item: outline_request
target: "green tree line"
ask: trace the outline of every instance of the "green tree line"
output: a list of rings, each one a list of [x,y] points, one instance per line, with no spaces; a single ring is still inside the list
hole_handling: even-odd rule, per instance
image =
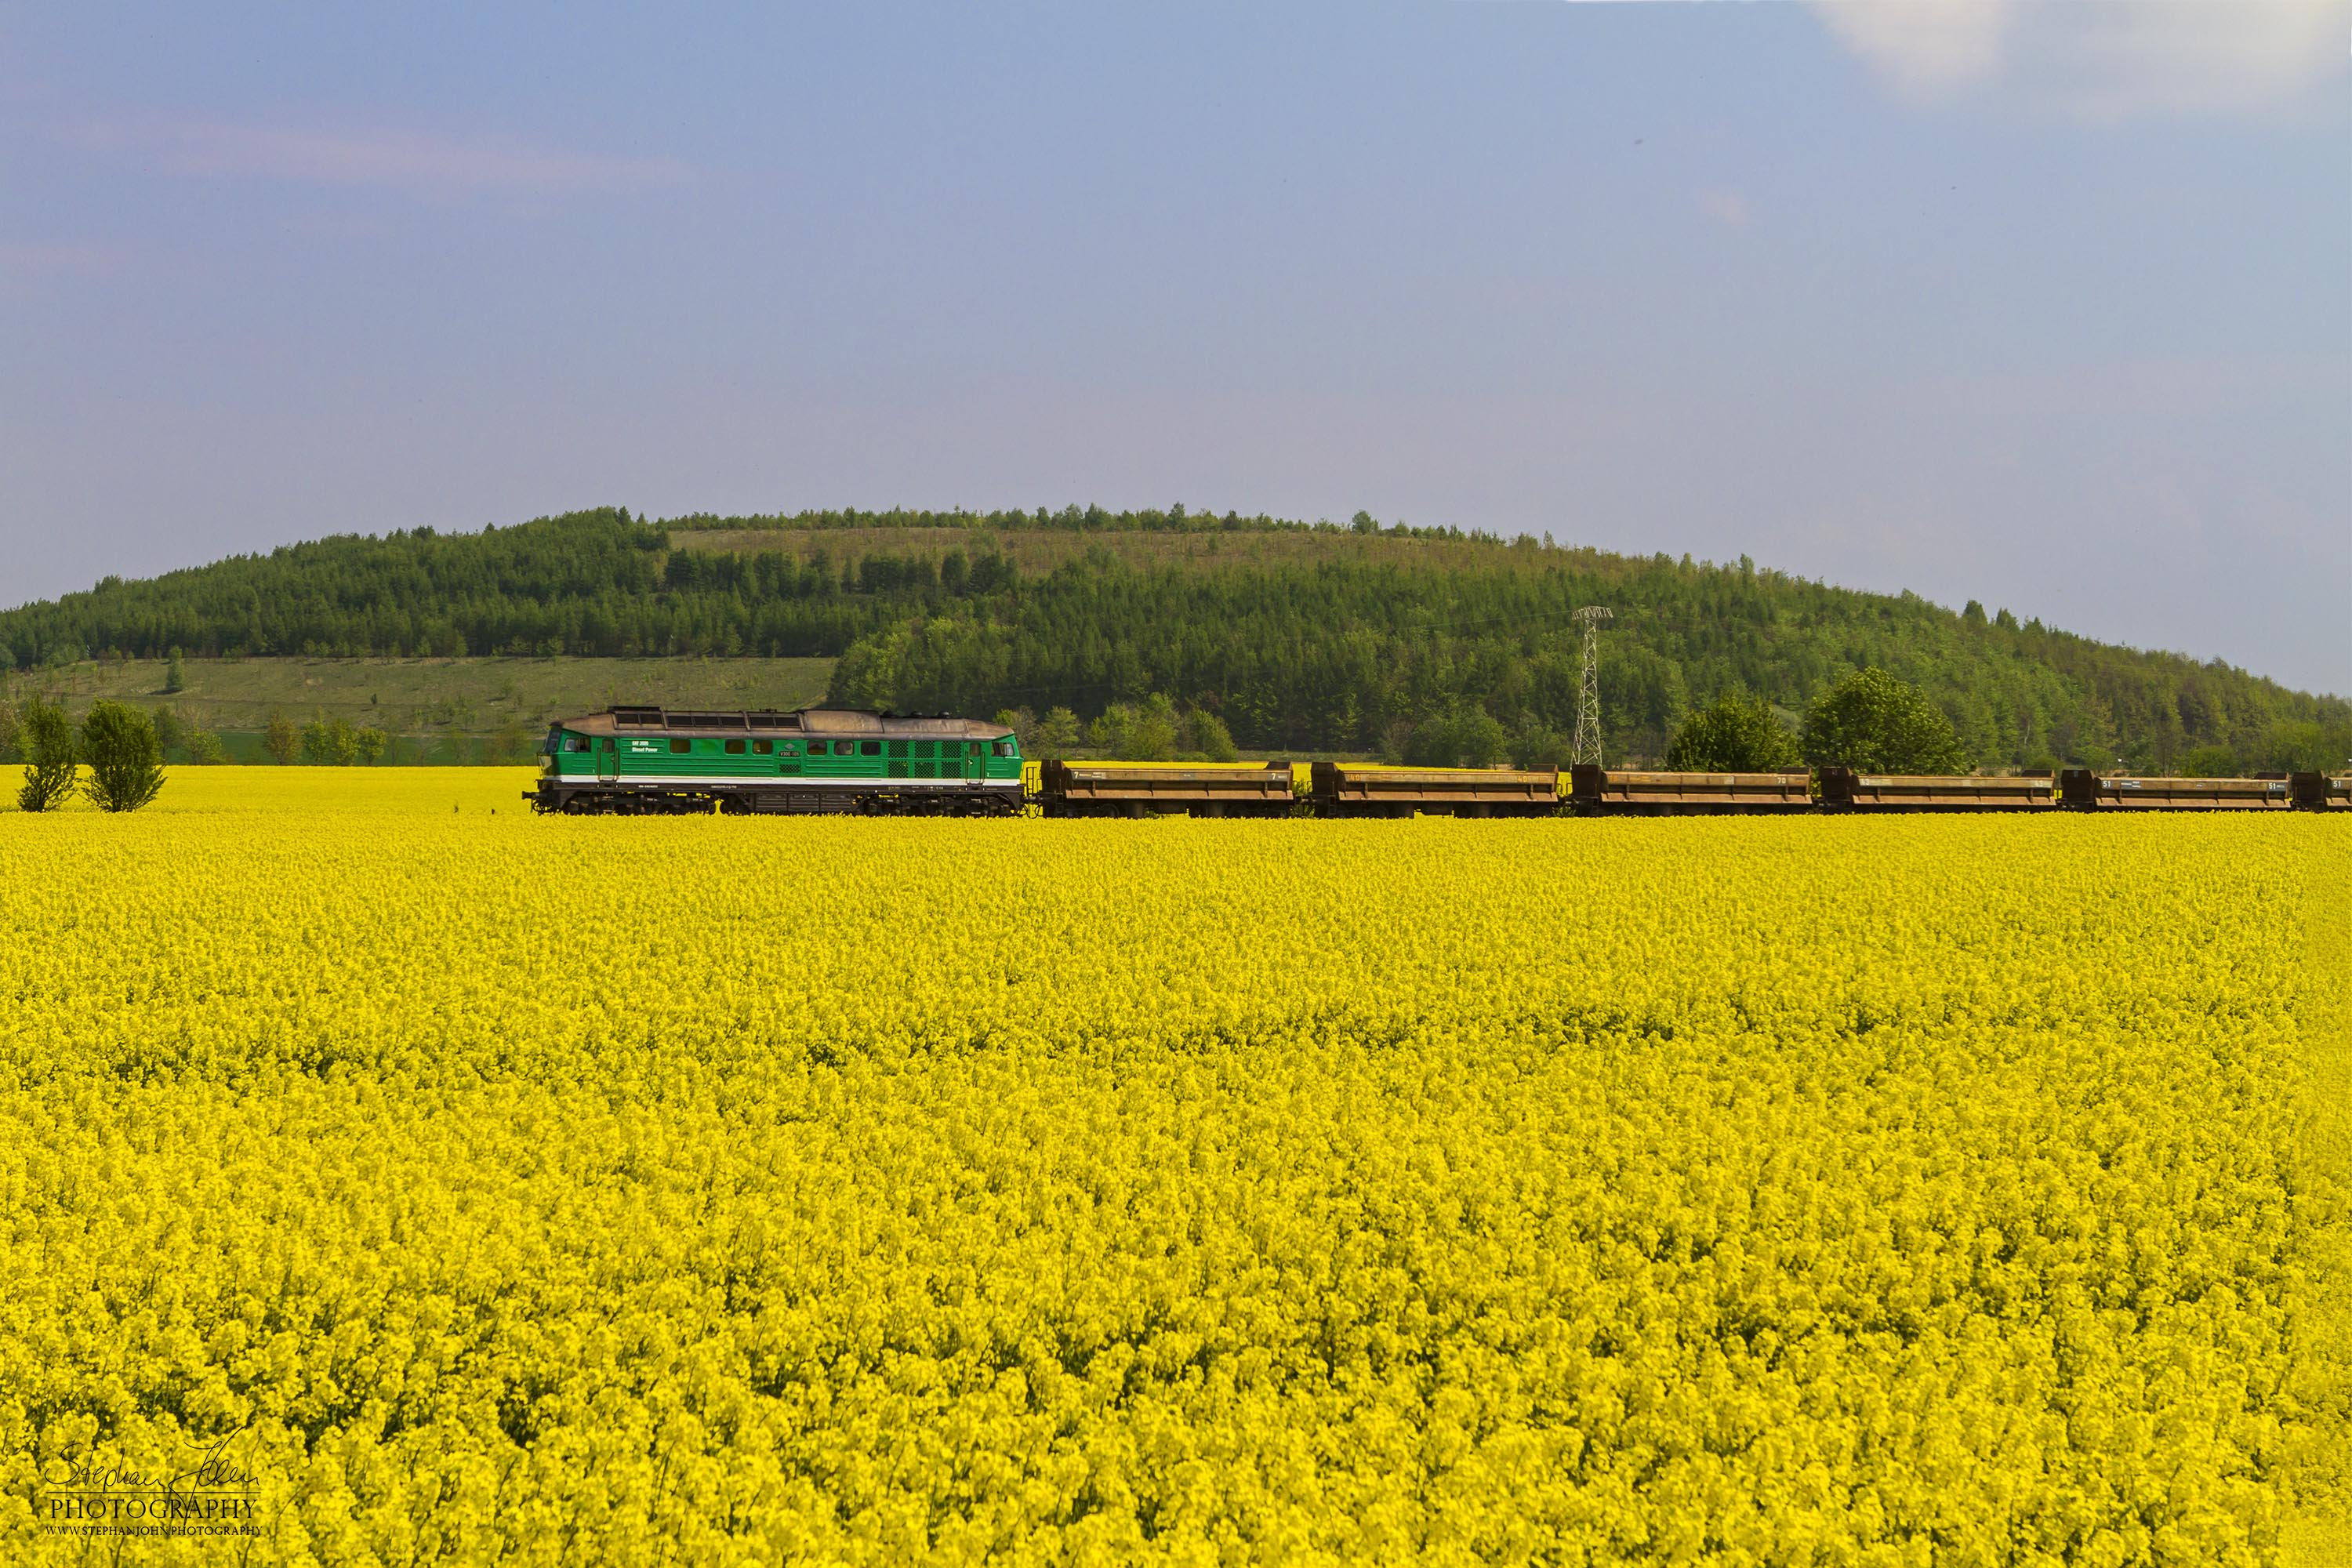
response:
[[[1436,574],[1349,562],[1261,567],[1139,569],[1098,554],[1035,579],[1000,601],[940,604],[857,639],[835,666],[831,698],[851,705],[974,712],[1066,707],[1080,717],[1156,693],[1216,713],[1244,749],[1376,753],[1409,762],[1558,761],[1574,724],[1581,649],[1571,611],[1581,603],[1611,603],[1618,619],[1601,637],[1599,667],[1607,754],[1613,760],[1660,760],[1689,714],[1730,693],[1747,693],[1794,716],[1846,675],[1881,668],[1921,689],[1951,723],[1963,758],[1974,766],[2126,765],[2159,773],[2226,753],[2233,768],[2334,765],[2352,741],[2352,704],[2294,692],[2222,664],[2111,647],[2010,617],[1946,611],[1911,595],[1870,595],[1758,573],[1654,561],[1603,575],[1566,563],[1548,570]]]
[[[1417,762],[1493,752],[1544,760],[1573,728],[1580,647],[1573,608],[1604,603],[1617,614],[1600,646],[1607,753],[1612,761],[1660,761],[1687,718],[1728,694],[1745,695],[1792,718],[1847,674],[1877,668],[1917,687],[1950,722],[1965,758],[1979,766],[2124,763],[2147,772],[2338,765],[2352,750],[2352,702],[2295,692],[2222,663],[2106,646],[1971,604],[1956,613],[1915,596],[1858,593],[1753,567],[1555,549],[1357,518],[1348,524],[1072,507],[1058,512],[842,512],[649,522],[607,509],[462,535],[421,530],[320,540],[0,613],[0,665],[41,665],[96,654],[188,655],[763,655],[836,658],[832,700],[905,710],[1069,712],[1082,725],[1155,698],[1214,718],[1243,748],[1383,754]],[[1403,536],[1477,542],[1443,568],[1332,552],[1137,563],[1100,546],[1048,571],[1024,571],[1003,545],[1022,531]],[[849,528],[961,529],[950,549],[834,551],[826,536]],[[800,529],[799,550],[674,549],[671,530]]]

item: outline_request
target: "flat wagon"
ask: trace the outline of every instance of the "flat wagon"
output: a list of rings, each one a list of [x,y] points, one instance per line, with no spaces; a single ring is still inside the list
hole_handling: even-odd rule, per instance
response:
[[[1139,816],[1159,812],[1182,812],[1194,816],[1286,816],[1295,805],[1292,765],[1286,762],[1232,763],[1159,763],[1048,761],[1039,770],[1037,801],[1048,816]]]
[[[1834,811],[1904,812],[2006,811],[2052,808],[2057,805],[2056,783],[2048,772],[2004,775],[1910,775],[1867,773],[1843,767],[1826,767],[1820,776],[1822,806]]]
[[[1310,795],[1318,815],[1329,816],[1410,816],[1413,815],[1500,816],[1549,815],[1559,810],[1560,776],[1557,769],[1415,768],[1318,761],[1311,769]]]
[[[1570,768],[1569,803],[1580,814],[1662,815],[1744,813],[1784,813],[1811,809],[1811,775],[1808,770],[1789,770],[1768,773],[1707,773],[1622,771],[1580,763]]]
[[[2061,798],[2066,806],[2092,810],[2285,810],[2291,804],[2288,778],[2282,774],[2263,778],[2161,778],[2104,776],[2087,769],[2065,769],[2060,775]]]

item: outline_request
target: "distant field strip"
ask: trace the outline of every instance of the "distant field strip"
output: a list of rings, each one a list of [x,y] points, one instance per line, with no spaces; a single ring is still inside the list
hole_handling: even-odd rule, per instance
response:
[[[164,691],[166,667],[162,660],[86,661],[56,669],[19,672],[7,682],[16,699],[55,695],[78,712],[100,697],[147,706],[166,701],[212,728],[239,731],[259,730],[274,708],[299,721],[318,713],[397,729],[445,729],[487,734],[509,722],[530,723],[639,701],[678,707],[795,707],[821,701],[834,661],[830,658],[504,657],[398,658],[312,658],[290,657],[186,660],[187,689],[177,695]]]
[[[2344,1167],[2325,1162],[2323,1017],[2341,1017],[2342,955],[2308,926],[2352,880],[2342,823],[2308,818],[1273,823],[530,818],[516,772],[180,770],[151,814],[0,817],[0,1560],[94,1561],[93,1543],[44,1531],[60,1485],[90,1465],[169,1466],[194,1437],[243,1432],[257,1473],[257,1563],[2269,1563],[2342,1502]],[[231,1561],[215,1542],[140,1540],[129,1561]]]

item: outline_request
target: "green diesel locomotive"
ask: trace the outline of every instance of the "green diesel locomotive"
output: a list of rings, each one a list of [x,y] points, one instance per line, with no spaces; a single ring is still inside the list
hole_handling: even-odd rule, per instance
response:
[[[541,749],[541,779],[525,795],[536,811],[572,814],[837,813],[1010,816],[1023,805],[1023,769],[1017,739],[1002,725],[942,715],[899,715],[845,710],[681,711],[652,707],[623,707],[551,725]]]

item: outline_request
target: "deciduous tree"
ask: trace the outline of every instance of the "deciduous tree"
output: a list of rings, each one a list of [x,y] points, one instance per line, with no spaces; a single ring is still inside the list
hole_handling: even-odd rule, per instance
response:
[[[1860,670],[1835,684],[1814,700],[1808,710],[1803,746],[1805,759],[1818,766],[1843,766],[1862,771],[1916,774],[1952,774],[1971,772],[1971,765],[1948,721],[1917,689],[1874,667]]]
[[[27,704],[22,719],[18,742],[27,761],[18,798],[20,806],[28,813],[52,810],[70,797],[78,785],[77,750],[73,726],[62,707],[51,705],[36,699]]]
[[[272,710],[268,717],[263,738],[264,750],[280,765],[291,764],[299,749],[301,736],[292,722],[280,710]]]
[[[165,783],[161,749],[153,724],[145,714],[127,705],[108,700],[94,703],[81,724],[80,751],[91,772],[86,789],[93,801],[105,812],[133,811],[152,802]]]
[[[1727,695],[1690,717],[1676,733],[1664,759],[1670,770],[1709,773],[1761,773],[1795,765],[1801,759],[1796,738],[1762,698],[1734,693]]]

